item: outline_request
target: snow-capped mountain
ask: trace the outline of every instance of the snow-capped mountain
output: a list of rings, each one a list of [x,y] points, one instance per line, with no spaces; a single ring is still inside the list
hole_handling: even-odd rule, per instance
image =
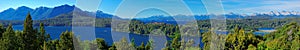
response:
[[[260,13],[255,15],[267,14],[265,15],[278,16],[287,16],[296,15],[300,15],[300,12],[296,11],[273,11],[266,13]]]

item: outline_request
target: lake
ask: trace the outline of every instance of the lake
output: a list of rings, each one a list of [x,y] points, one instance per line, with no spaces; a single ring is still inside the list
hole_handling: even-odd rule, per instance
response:
[[[259,35],[264,36],[266,34],[270,34],[268,33],[276,31],[275,28],[258,28],[259,31],[253,33],[256,35]]]
[[[60,34],[63,32],[73,30],[73,31],[75,34],[76,35],[80,35],[80,39],[83,40],[94,40],[96,38],[102,38],[110,45],[112,45],[115,39],[116,40],[120,40],[124,35],[128,35],[129,38],[126,39],[130,42],[133,38],[135,43],[135,44],[139,46],[142,42],[147,43],[151,36],[153,40],[156,45],[156,47],[161,48],[163,48],[165,44],[164,43],[168,40],[172,40],[172,39],[166,36],[149,35],[142,35],[130,33],[120,32],[111,32],[111,28],[107,27],[97,27],[94,29],[88,29],[93,27],[72,27],[75,28],[77,29],[71,29],[73,28],[70,26],[45,26],[46,33],[50,34],[52,40],[53,39],[59,39]],[[202,38],[200,37],[190,37],[187,39],[192,39],[194,40],[196,44],[194,45],[198,45],[200,42],[200,46],[201,48],[204,44],[201,42]],[[13,26],[14,30],[23,30],[23,26],[21,25],[15,25]],[[90,30],[95,30],[94,32]],[[118,37],[114,39],[113,39],[114,37]],[[114,34],[113,38],[112,35],[112,34]],[[40,27],[36,27],[34,28],[38,28]],[[185,40],[187,40],[186,38]]]
[[[77,29],[73,29],[73,31],[75,34],[76,35],[80,35],[80,39],[83,40],[94,40],[96,38],[102,38],[110,45],[112,45],[114,41],[115,40],[120,40],[123,36],[127,36],[127,34],[129,38],[126,39],[130,42],[133,38],[136,45],[140,45],[142,42],[147,43],[151,36],[152,38],[155,42],[154,42],[157,46],[155,47],[162,48],[163,48],[165,44],[164,43],[168,40],[172,40],[172,39],[166,36],[162,36],[148,35],[142,35],[129,33],[121,32],[111,32],[111,28],[107,27],[97,27],[94,29],[88,29],[90,28],[94,28],[92,27],[72,27],[75,28]],[[45,27],[46,33],[47,33],[51,35],[51,39],[59,39],[60,34],[63,32],[72,30],[72,28],[71,26],[47,26]],[[204,44],[201,42],[202,38],[200,37],[190,37],[187,39],[192,39],[194,40],[196,44],[195,45],[201,44],[200,45],[200,47],[203,47]],[[23,30],[23,26],[21,25],[15,25],[13,26],[14,30]],[[259,35],[263,35],[269,33],[267,32],[254,32],[254,34]],[[261,28],[263,29],[258,29],[261,30],[272,30],[272,28]],[[226,34],[228,34],[228,32],[223,32]],[[95,30],[94,32],[90,30]],[[111,35],[114,34],[114,36]],[[115,39],[112,39],[114,38],[115,36]],[[37,28],[39,27],[34,27]],[[186,38],[185,40],[187,40]]]

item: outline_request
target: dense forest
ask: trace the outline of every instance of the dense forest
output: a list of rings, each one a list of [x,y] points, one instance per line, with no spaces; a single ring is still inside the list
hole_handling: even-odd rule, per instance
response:
[[[263,36],[254,35],[252,31],[247,31],[248,27],[252,28],[252,26],[239,26],[242,25],[249,25],[247,24],[238,24],[233,27],[234,29],[228,34],[217,34],[213,31],[209,31],[205,32],[201,35],[203,39],[202,40],[203,44],[204,42],[204,47],[202,48],[198,45],[194,45],[195,42],[192,40],[184,41],[181,37],[178,32],[178,27],[179,26],[160,23],[161,24],[143,24],[142,22],[134,21],[134,23],[130,24],[132,28],[130,28],[130,31],[137,33],[143,33],[147,34],[152,29],[161,29],[167,34],[173,34],[172,40],[164,43],[166,47],[162,49],[165,50],[184,50],[182,49],[189,50],[211,50],[209,49],[218,50],[273,50],[277,49],[282,50],[299,50],[300,48],[300,25],[295,22],[289,22],[289,23],[277,28],[275,32],[272,32]],[[98,38],[92,41],[81,41],[80,38],[76,37],[72,31],[70,31],[62,32],[59,39],[50,39],[51,35],[47,34],[44,28],[44,24],[40,22],[40,28],[33,28],[34,24],[32,19],[31,18],[30,14],[28,14],[24,22],[24,27],[22,31],[14,31],[13,28],[12,24],[11,24],[7,26],[0,25],[0,50],[73,50],[77,49],[82,50],[96,50],[94,49],[103,50],[153,50],[153,44],[152,44],[154,41],[145,42],[138,46],[134,44],[134,41],[129,42],[126,38],[124,38],[118,42],[116,42],[112,45],[108,45],[103,38]],[[272,25],[276,25],[274,26],[269,26],[271,27],[275,27],[277,25],[283,25],[281,24],[276,23],[272,24],[268,24],[267,26]],[[254,22],[257,20],[251,20],[249,19],[250,22]],[[144,30],[145,28],[150,29],[149,31]],[[261,24],[254,23],[258,25],[257,26]],[[209,30],[209,27],[206,29]],[[140,24],[135,24],[138,23]],[[204,25],[199,25],[202,26]]]

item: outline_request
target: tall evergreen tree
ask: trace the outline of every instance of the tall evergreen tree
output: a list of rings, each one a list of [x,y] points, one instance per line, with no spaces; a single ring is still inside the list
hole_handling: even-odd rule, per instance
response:
[[[46,32],[44,28],[44,24],[42,23],[40,23],[40,27],[39,30],[40,34],[39,35],[40,39],[38,40],[45,41],[46,41],[47,37],[46,36]]]
[[[24,26],[23,30],[24,28],[23,32],[26,33],[33,33],[33,21],[31,17],[30,13],[28,13],[24,22]]]
[[[44,28],[44,24],[42,23],[40,23],[39,34],[37,36],[37,41],[41,48],[39,49],[46,49],[44,48],[48,45],[46,43],[49,39],[49,37],[47,37],[46,32]]]
[[[25,45],[25,49],[26,48],[30,50],[37,50],[38,46],[39,47],[36,38],[37,40],[37,34],[33,28],[33,21],[31,17],[30,13],[28,13],[24,22],[23,35]]]

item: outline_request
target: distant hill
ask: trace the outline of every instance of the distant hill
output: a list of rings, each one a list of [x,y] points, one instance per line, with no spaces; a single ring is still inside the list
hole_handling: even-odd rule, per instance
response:
[[[90,17],[97,18],[97,21],[101,21],[97,24],[101,24],[103,26],[101,23],[105,23],[106,24],[110,23],[110,21],[112,17],[120,19],[122,19],[117,16],[105,13],[104,12],[99,10],[95,12],[84,11],[77,7],[73,5],[60,5],[62,6],[52,7],[54,8],[45,7],[41,7],[33,9],[25,6],[18,7],[17,9],[10,8],[1,12],[0,13],[0,23],[5,23],[5,24],[9,23],[18,24],[22,24],[22,22],[25,18],[29,11],[34,21],[41,22],[45,23],[49,25],[70,25],[71,21],[75,14],[75,16],[84,17]],[[189,19],[193,18],[196,20],[209,20],[211,16],[212,17],[215,16],[219,16],[221,15],[208,14],[210,15],[205,14],[207,15],[180,15],[170,16],[156,15],[145,18],[133,18],[139,20],[145,23],[159,22],[166,23],[174,24],[183,23],[187,23],[184,21],[192,21]],[[300,17],[300,12],[294,11],[284,11],[280,12],[274,11],[270,11],[272,12],[264,13],[257,13],[250,15],[241,14],[231,13],[226,14],[222,15],[225,16],[227,20],[228,19],[270,19],[279,18],[296,17]],[[174,19],[177,18],[177,20]],[[106,26],[105,24],[104,26]]]
[[[216,15],[212,14],[208,15],[183,15],[167,16],[159,15],[147,17],[148,18],[133,18],[139,20],[146,22],[163,22],[168,23],[173,22],[173,23],[175,22],[176,24],[175,19],[176,18],[180,20],[176,20],[177,22],[180,21],[192,21],[188,19],[193,18],[195,20],[208,20],[212,17],[217,16],[223,16],[227,19],[268,19],[283,18],[287,18],[294,17],[299,18],[300,16],[300,12],[292,11],[284,11],[280,12],[270,11],[272,12],[264,13],[257,13],[250,15],[240,14],[232,13],[232,12],[227,14],[221,15]]]
[[[25,6],[21,6],[23,7],[19,7],[16,9],[10,8],[0,13],[0,19],[5,20],[10,20],[21,19],[25,19],[25,15],[26,16],[28,12],[32,11],[34,10],[30,8]]]
[[[30,12],[32,16],[33,19],[35,20],[39,20],[43,19],[50,18],[57,16],[61,14],[68,13],[72,11],[73,11],[75,6],[63,5],[61,6],[60,6],[52,8],[45,7],[41,7],[34,9],[30,8],[25,6],[19,7],[16,9],[12,9],[12,8],[5,10],[2,12],[0,14],[1,18],[0,16],[0,20],[24,20],[28,12]]]
[[[53,8],[43,7],[41,7],[34,9],[24,6],[19,7],[16,9],[10,8],[6,10],[5,10],[2,12],[0,12],[0,20],[24,20],[28,12],[30,12],[31,16],[32,16],[33,20],[43,20],[57,17],[58,15],[60,18],[65,16],[62,16],[67,14],[72,16],[74,14],[69,14],[75,11],[74,10],[78,11],[76,12],[83,15],[84,13],[86,17],[87,16],[91,16],[91,17],[96,15],[96,18],[106,18],[117,17],[109,14],[108,14],[101,12],[103,11],[92,12],[82,11],[82,10],[78,8],[73,5],[74,6],[66,5],[60,5],[62,6],[58,6]],[[65,17],[69,17],[71,16],[67,16]]]

